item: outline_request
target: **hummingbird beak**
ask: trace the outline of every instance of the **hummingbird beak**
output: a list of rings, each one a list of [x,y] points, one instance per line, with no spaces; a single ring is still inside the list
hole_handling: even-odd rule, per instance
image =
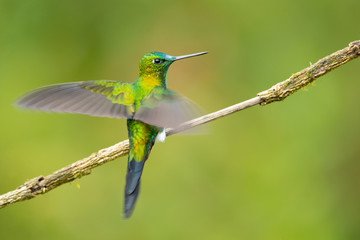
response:
[[[174,61],[186,58],[197,56],[209,53],[207,52],[201,52],[193,54],[178,56],[176,56]]]

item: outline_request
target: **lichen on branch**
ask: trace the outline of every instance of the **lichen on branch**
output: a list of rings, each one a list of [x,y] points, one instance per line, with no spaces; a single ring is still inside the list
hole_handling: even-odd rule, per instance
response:
[[[262,101],[261,105],[265,105],[275,101],[279,101],[283,100],[290,95],[312,82],[317,78],[323,75],[353,59],[359,57],[360,53],[360,41],[354,41],[349,44],[349,46],[334,53],[321,59],[314,64],[306,68],[301,71],[294,74],[289,78],[282,82],[278,83],[269,89],[258,94]]]

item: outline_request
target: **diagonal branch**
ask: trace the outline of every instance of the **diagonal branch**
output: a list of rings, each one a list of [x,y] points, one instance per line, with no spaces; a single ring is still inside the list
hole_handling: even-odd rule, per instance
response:
[[[213,113],[205,115],[187,122],[175,129],[167,129],[166,132],[168,136],[185,130],[217,119],[258,104],[265,105],[276,101],[280,101],[312,82],[319,77],[355,58],[360,57],[360,40],[349,43],[348,46],[332,54],[321,59],[314,64],[294,74],[289,78],[284,81],[278,83],[269,89],[265,91],[258,93],[256,97],[223,109]],[[91,173],[91,169],[102,165],[128,153],[129,147],[129,141],[125,140],[110,147],[101,150],[85,158],[63,168],[47,176],[40,176],[32,179],[26,182],[15,190],[7,193],[0,196],[0,208],[21,201],[33,198],[38,195],[46,193],[59,186]]]

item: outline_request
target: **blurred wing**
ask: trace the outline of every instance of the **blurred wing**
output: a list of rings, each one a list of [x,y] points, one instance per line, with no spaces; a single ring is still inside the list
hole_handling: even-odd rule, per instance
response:
[[[154,126],[165,128],[169,127],[173,128],[179,125],[200,115],[200,108],[194,103],[185,97],[181,96],[170,90],[161,88],[156,86],[150,93],[142,102],[135,114],[133,119],[139,120]]]
[[[20,107],[46,111],[76,113],[102,117],[121,118],[132,118],[134,111],[134,100],[131,91],[132,85],[129,83],[123,83],[115,81],[110,81],[100,80],[98,81],[91,81],[67,83],[52,85],[36,89],[20,97],[14,104]]]

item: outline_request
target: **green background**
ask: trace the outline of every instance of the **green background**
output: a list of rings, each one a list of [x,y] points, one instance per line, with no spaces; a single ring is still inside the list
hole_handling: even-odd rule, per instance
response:
[[[322,78],[284,101],[263,107],[257,106],[208,124],[209,134],[197,136],[173,136],[167,139],[165,144],[156,143],[144,172],[140,197],[133,216],[127,221],[122,220],[123,195],[126,161],[123,157],[94,170],[92,174],[77,181],[63,186],[29,201],[18,203],[0,210],[0,239],[260,239],[342,239],[360,239],[360,163],[359,159],[360,113],[358,105],[360,82],[360,61],[354,60]],[[307,0],[303,1],[236,1],[232,0],[204,1],[126,1],[104,0],[100,1],[0,0],[0,194],[12,190],[28,179],[47,174],[127,138],[125,120],[99,118],[80,115],[36,113],[14,108],[11,104],[20,95],[34,88],[56,83],[100,79],[111,79],[130,82],[136,80],[139,61],[143,54],[155,50],[177,56],[206,50],[210,54],[174,63],[168,74],[168,86],[195,101],[209,113],[250,98],[310,64],[360,38],[360,2],[356,0],[332,1]]]

